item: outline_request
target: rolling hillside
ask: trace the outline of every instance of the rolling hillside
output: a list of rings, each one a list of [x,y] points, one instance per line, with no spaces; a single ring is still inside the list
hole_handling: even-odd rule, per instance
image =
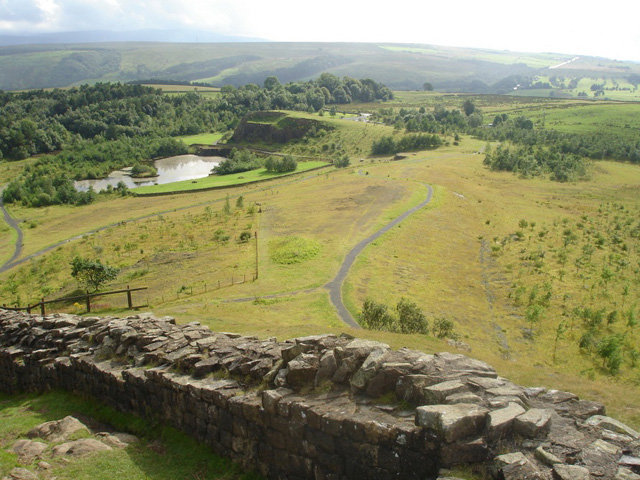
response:
[[[421,90],[427,81],[435,90],[482,93],[516,93],[520,95],[589,97],[638,100],[637,86],[640,79],[640,64],[592,57],[545,53],[538,54],[423,45],[357,43],[191,43],[115,42],[105,43],[21,45],[0,47],[0,89],[9,90],[61,87],[86,83],[143,81],[152,79],[209,83],[215,86],[255,83],[261,85],[267,76],[277,76],[282,83],[314,78],[325,72],[358,78],[372,78],[395,90]]]

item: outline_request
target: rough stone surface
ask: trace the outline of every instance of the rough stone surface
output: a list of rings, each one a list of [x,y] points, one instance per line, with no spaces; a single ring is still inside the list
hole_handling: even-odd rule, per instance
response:
[[[12,451],[18,455],[24,463],[31,463],[34,459],[42,454],[48,447],[46,443],[37,441],[27,440],[17,440],[12,447]]]
[[[89,433],[89,429],[81,422],[77,419],[71,416],[67,416],[63,420],[47,422],[36,427],[29,432],[28,432],[27,436],[31,438],[38,437],[50,442],[59,442],[67,440],[71,435],[79,431],[84,431]]]
[[[72,456],[83,456],[95,452],[112,450],[111,447],[93,438],[87,438],[70,442],[66,442],[55,446],[52,450],[53,456],[71,455]]]
[[[518,416],[514,420],[514,429],[517,434],[527,438],[534,438],[545,435],[549,432],[552,414],[551,410],[533,408]]]
[[[416,409],[416,424],[432,432],[442,441],[450,443],[463,438],[481,434],[485,427],[488,411],[486,408],[473,404],[455,404],[451,405],[441,405],[421,406]]]
[[[590,478],[589,470],[585,467],[572,465],[555,465],[553,468],[553,480],[589,480]]]
[[[525,413],[525,409],[516,403],[511,403],[506,407],[490,412],[487,422],[488,435],[492,438],[497,439],[502,439],[511,437],[513,433],[513,425],[516,418]]]
[[[540,388],[522,388],[497,375],[491,366],[458,353],[427,354],[404,348],[396,351],[384,344],[342,335],[317,335],[282,341],[211,331],[196,322],[178,326],[173,318],[157,318],[147,313],[120,319],[57,314],[42,316],[0,310],[0,390],[11,393],[64,389],[93,397],[124,412],[154,417],[188,434],[247,469],[255,470],[270,479],[435,479],[443,467],[476,463],[479,470],[490,468],[497,451],[519,452],[525,460],[501,464],[500,478],[576,479],[591,475],[602,480],[636,480],[640,451],[637,431],[604,415],[603,405],[580,399],[572,393]],[[71,442],[68,432],[81,427],[70,417],[59,422],[49,422],[32,432],[32,437],[66,442],[55,447],[57,453],[81,454],[92,449],[122,448],[136,439],[119,434],[100,433],[94,438]],[[160,442],[155,448],[161,453],[165,448]]]

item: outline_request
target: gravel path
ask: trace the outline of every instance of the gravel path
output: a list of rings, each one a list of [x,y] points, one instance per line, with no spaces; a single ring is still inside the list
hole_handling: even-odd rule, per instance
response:
[[[4,206],[3,200],[3,196],[4,186],[0,190],[0,211],[1,209],[3,214],[6,222],[12,230],[13,229],[17,234],[17,239],[15,245],[15,249],[13,254],[11,258],[0,267],[0,273],[1,273],[8,269],[11,265],[19,256],[21,254],[23,242],[23,233],[17,221],[11,217],[9,213]]]
[[[433,188],[429,185],[425,184],[428,189],[427,197],[423,202],[404,213],[379,230],[357,244],[347,255],[340,268],[339,272],[333,280],[325,285],[329,292],[331,302],[335,306],[342,321],[349,326],[355,328],[362,328],[353,318],[346,308],[342,300],[342,288],[346,277],[356,258],[363,250],[367,246],[392,228],[399,224],[410,215],[424,207],[431,201],[433,194]]]

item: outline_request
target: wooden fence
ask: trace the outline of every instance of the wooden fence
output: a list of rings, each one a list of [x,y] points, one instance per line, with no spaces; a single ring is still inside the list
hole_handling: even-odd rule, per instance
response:
[[[91,300],[96,297],[100,297],[119,294],[126,294],[128,307],[129,309],[140,308],[148,306],[147,304],[135,306],[133,305],[132,292],[146,290],[147,287],[130,288],[128,285],[126,289],[107,292],[101,292],[70,297],[66,297],[58,299],[45,301],[44,298],[38,303],[24,307],[7,307],[3,304],[3,308],[7,310],[20,311],[26,311],[30,313],[34,310],[40,309],[41,315],[45,315],[46,311],[45,306],[56,303],[78,302],[82,301],[86,306],[87,313],[91,312]]]

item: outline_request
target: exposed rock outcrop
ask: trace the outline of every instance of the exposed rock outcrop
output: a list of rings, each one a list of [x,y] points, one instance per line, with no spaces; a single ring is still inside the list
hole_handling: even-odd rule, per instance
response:
[[[272,478],[321,479],[368,478],[437,479],[440,469],[463,463],[479,463],[500,478],[577,478],[634,479],[640,472],[640,439],[637,431],[605,416],[604,407],[566,392],[522,388],[499,376],[491,366],[457,353],[427,354],[406,349],[394,351],[386,344],[344,336],[318,335],[280,342],[211,331],[196,322],[177,326],[172,318],[154,318],[150,313],[121,319],[63,315],[33,316],[0,310],[0,388],[10,392],[64,388],[93,396],[124,411],[160,418],[211,446],[214,450]]]

